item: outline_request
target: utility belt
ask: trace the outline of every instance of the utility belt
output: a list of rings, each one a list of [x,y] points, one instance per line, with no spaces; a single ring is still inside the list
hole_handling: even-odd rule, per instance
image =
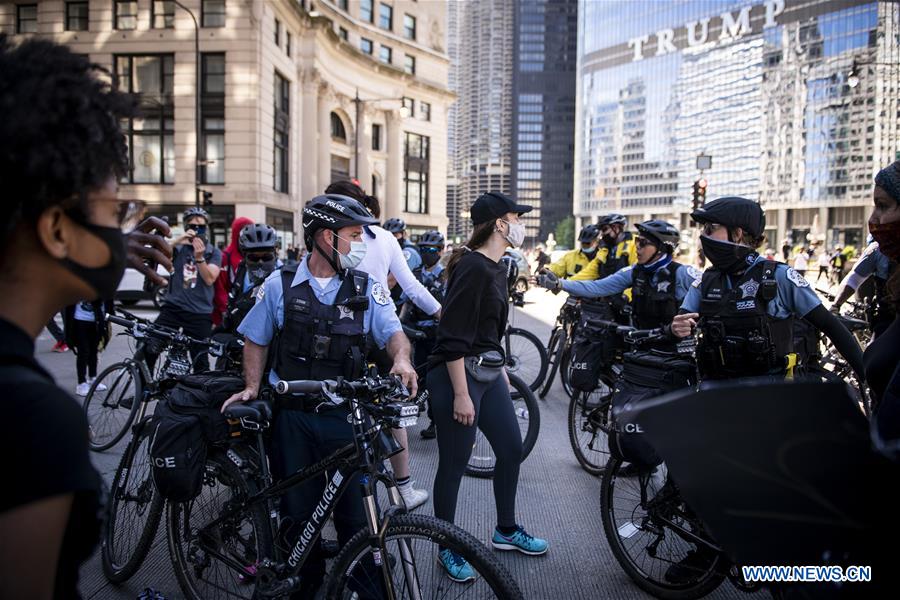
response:
[[[697,349],[697,361],[704,379],[722,379],[746,376],[781,375],[792,377],[794,369],[798,364],[798,355],[791,349],[780,353],[768,334],[758,330],[749,330],[736,335],[726,335],[723,322],[711,320],[701,323],[702,337]]]

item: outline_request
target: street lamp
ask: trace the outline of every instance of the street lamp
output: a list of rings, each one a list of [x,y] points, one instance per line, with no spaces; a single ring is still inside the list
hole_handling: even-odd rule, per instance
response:
[[[177,0],[172,0],[174,4],[189,14],[193,21],[195,32],[194,38],[195,52],[196,86],[195,95],[195,139],[196,145],[195,168],[195,206],[200,206],[200,202],[201,192],[200,187],[201,149],[200,97],[202,81],[200,53],[199,48],[199,24],[193,12]]]
[[[387,101],[404,101],[405,97],[383,98],[360,99],[358,87],[355,92],[355,96],[352,100],[355,105],[355,126],[354,171],[354,178],[358,180],[359,174],[359,146],[361,126],[361,108],[363,104]],[[410,114],[408,107],[402,106],[400,111],[403,118],[408,118]]]

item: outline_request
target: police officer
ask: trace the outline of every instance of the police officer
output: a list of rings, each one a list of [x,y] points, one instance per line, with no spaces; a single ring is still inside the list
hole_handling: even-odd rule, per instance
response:
[[[874,280],[875,290],[873,301],[867,315],[870,329],[876,337],[880,334],[894,321],[895,313],[887,291],[887,282],[897,267],[897,263],[891,260],[880,251],[878,242],[873,241],[866,249],[851,271],[841,283],[841,287],[831,308],[832,312],[839,312],[840,308],[858,288],[872,276]]]
[[[280,379],[326,379],[341,376],[356,378],[365,372],[366,336],[370,331],[378,346],[385,346],[394,363],[391,372],[399,375],[412,392],[416,393],[416,376],[410,361],[410,346],[384,287],[354,268],[364,256],[363,227],[376,221],[358,201],[338,194],[314,197],[303,209],[304,236],[308,254],[298,265],[286,266],[266,279],[261,297],[237,330],[245,336],[244,371],[246,389],[225,401],[223,411],[231,404],[256,398],[270,346],[278,333],[273,365],[268,377],[271,384]],[[279,401],[272,433],[271,457],[274,474],[284,476],[325,457],[353,440],[348,407],[321,406],[321,399],[295,396]],[[287,491],[282,501],[282,515],[290,524],[284,532],[289,539],[299,535],[298,529],[311,515],[323,491],[324,479],[317,478]],[[352,483],[338,503],[334,517],[341,546],[366,524],[358,482]],[[325,562],[318,548],[302,570],[303,583],[298,597],[312,597],[324,578]]]
[[[550,272],[561,278],[571,278],[587,266],[597,255],[600,232],[599,226],[595,224],[588,224],[583,227],[578,237],[579,247],[567,253],[557,261],[546,267]]]
[[[782,376],[791,372],[795,363],[793,318],[803,318],[829,338],[862,380],[862,353],[854,337],[834,316],[825,309],[805,278],[783,263],[765,259],[754,250],[764,242],[765,214],[757,202],[739,197],[725,197],[710,202],[692,212],[692,219],[704,226],[700,239],[705,256],[712,264],[684,298],[680,314],[674,318],[671,330],[677,337],[687,337],[699,323],[700,334],[697,357],[702,379],[714,379],[767,375]]]
[[[682,301],[702,273],[694,267],[681,264],[673,260],[673,254],[680,240],[679,231],[670,223],[660,220],[650,220],[636,225],[638,236],[634,238],[637,251],[637,265],[623,267],[611,275],[595,281],[563,281],[552,275],[544,275],[539,278],[539,284],[551,290],[560,289],[575,297],[598,298],[621,295],[627,288],[632,288],[632,315],[634,326],[645,329],[667,326],[679,310]]]
[[[248,224],[239,233],[238,246],[242,258],[235,272],[235,278],[228,295],[228,302],[223,324],[225,331],[234,332],[260,296],[264,281],[280,264],[276,256],[275,247],[277,240],[276,232],[271,226],[264,224]]]
[[[421,257],[415,244],[408,240],[405,235],[406,229],[406,225],[404,220],[397,218],[391,218],[384,223],[383,228],[394,235],[395,238],[403,251],[404,256],[410,269],[414,271],[420,267],[422,263]]]

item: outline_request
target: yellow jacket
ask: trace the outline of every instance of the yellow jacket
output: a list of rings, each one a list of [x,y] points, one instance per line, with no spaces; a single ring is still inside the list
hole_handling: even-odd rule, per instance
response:
[[[601,278],[601,266],[606,263],[609,256],[609,248],[602,245],[599,249],[595,258],[588,263],[586,267],[580,269],[578,273],[570,278],[574,281],[583,280],[595,280]],[[616,259],[622,259],[622,266],[627,266],[637,264],[637,248],[633,236],[628,235],[625,239],[617,244],[613,256]]]
[[[570,278],[579,273],[592,262],[579,248],[566,253],[557,261],[549,265],[547,268],[560,278]]]

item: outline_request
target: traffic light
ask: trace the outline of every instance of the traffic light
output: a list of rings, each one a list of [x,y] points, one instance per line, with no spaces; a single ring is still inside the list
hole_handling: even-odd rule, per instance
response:
[[[213,194],[212,192],[203,190],[202,192],[202,206],[207,207],[211,206],[213,203],[212,199]]]
[[[695,181],[693,185],[693,192],[692,207],[694,211],[704,205],[708,183],[706,179],[702,178]]]

